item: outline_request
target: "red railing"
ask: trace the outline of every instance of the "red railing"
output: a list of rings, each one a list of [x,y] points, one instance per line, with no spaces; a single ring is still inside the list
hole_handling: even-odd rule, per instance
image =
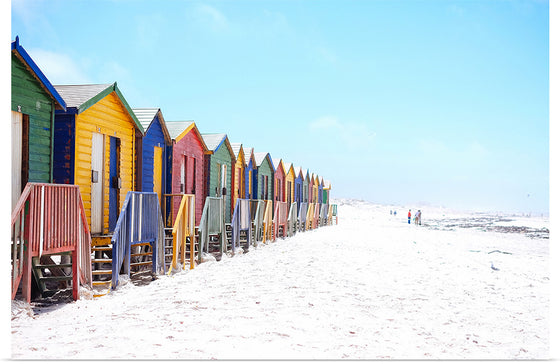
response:
[[[79,297],[79,283],[91,287],[91,238],[78,185],[69,185],[34,183],[28,183],[12,213],[11,220],[12,264],[12,299],[15,298],[20,282],[22,283],[22,293],[25,300],[29,303],[31,295],[31,261],[32,257],[72,251],[73,296],[76,301]]]
[[[279,230],[282,226],[282,238],[286,237],[287,233],[287,218],[288,212],[287,207],[287,203],[279,201],[276,204],[276,208],[274,214],[274,239],[279,238]]]

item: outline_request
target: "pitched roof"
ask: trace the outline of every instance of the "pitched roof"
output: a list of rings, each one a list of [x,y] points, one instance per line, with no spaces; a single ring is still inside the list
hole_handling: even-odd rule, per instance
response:
[[[256,161],[254,155],[254,148],[252,148],[246,147],[245,149],[244,147],[245,161],[246,165],[250,165],[249,164],[252,157],[254,161],[254,165],[256,165]]]
[[[288,163],[290,164],[284,164],[285,169],[285,173],[286,175],[289,174],[290,169],[291,169],[294,170],[294,173],[295,175],[295,171],[292,163]]]
[[[40,85],[51,97],[55,102],[55,109],[61,109],[66,111],[66,103],[63,98],[50,82],[37,65],[25,50],[19,43],[19,38],[20,37],[16,36],[16,40],[11,43],[11,49],[12,51],[20,61],[22,61],[31,72],[34,77],[39,81]]]
[[[302,175],[302,178],[304,178],[303,175],[303,171],[302,167],[294,167],[294,172],[297,179],[300,174]]]
[[[216,151],[221,145],[225,140],[227,134],[223,133],[218,133],[220,134],[202,134],[202,136],[209,150],[214,151]]]
[[[85,85],[55,85],[56,90],[60,93],[66,102],[68,107],[80,108],[80,107],[93,98],[112,86],[114,84],[87,84]]]
[[[165,139],[169,143],[171,142],[171,138],[164,119],[160,108],[132,108],[133,111],[140,123],[144,129],[144,136],[148,131],[148,130],[157,117],[158,117]]]
[[[231,143],[231,147],[234,153],[236,160],[239,156],[239,154],[242,148],[242,143]]]
[[[110,84],[96,84],[74,85],[54,85],[55,89],[60,93],[66,102],[67,108],[74,108],[78,114],[83,112],[111,93],[115,92],[122,105],[128,112],[128,113],[139,130],[144,134],[144,129],[117,86],[117,82]]]
[[[155,118],[157,114],[160,110],[159,108],[134,108],[132,109],[139,121],[146,131]]]
[[[273,159],[272,160],[275,171],[281,166],[282,166],[285,174],[285,169],[284,164],[281,158],[275,158]]]
[[[172,139],[177,141],[180,135],[188,129],[190,132],[190,130],[194,125],[194,121],[190,120],[192,121],[167,121],[166,123],[169,134]]]
[[[265,159],[268,159],[271,166],[274,170],[274,165],[272,164],[272,160],[269,153],[263,152],[257,152],[259,153],[254,153],[255,161],[257,166],[261,166],[261,165]]]
[[[209,151],[213,153],[219,149],[224,142],[232,157],[233,155],[235,159],[234,153],[231,147],[231,145],[227,137],[227,134],[223,133],[216,134],[201,134],[204,141]]]

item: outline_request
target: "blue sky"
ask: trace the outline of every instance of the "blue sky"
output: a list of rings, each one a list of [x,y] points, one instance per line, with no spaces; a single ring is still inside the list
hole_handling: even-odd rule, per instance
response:
[[[108,83],[116,81],[131,107],[160,107],[166,120],[194,120],[202,133],[225,132],[231,140],[305,167],[333,182],[333,197],[359,198],[380,203],[398,203],[414,208],[420,202],[464,209],[541,213],[549,210],[549,2],[534,0],[446,1],[351,1],[272,0],[206,1],[12,0],[11,39],[18,35],[22,44],[53,84]]]

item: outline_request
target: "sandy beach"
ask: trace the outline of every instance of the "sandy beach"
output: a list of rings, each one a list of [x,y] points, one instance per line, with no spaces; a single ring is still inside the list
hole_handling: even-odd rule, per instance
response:
[[[548,217],[463,213],[435,207],[422,207],[422,225],[407,224],[406,214],[411,206],[386,206],[355,200],[338,200],[339,224],[321,228],[254,248],[247,253],[201,264],[193,270],[159,278],[147,285],[138,286],[128,282],[103,298],[91,299],[84,293],[79,301],[46,306],[12,302],[11,357],[17,359],[549,359],[549,319],[550,291]],[[397,215],[389,215],[389,210],[397,210]]]

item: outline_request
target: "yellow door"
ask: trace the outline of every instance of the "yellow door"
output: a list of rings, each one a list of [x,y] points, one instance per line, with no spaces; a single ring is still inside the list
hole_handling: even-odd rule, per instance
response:
[[[153,177],[153,192],[157,192],[159,201],[161,201],[162,181],[162,152],[163,148],[155,146],[154,149]]]

